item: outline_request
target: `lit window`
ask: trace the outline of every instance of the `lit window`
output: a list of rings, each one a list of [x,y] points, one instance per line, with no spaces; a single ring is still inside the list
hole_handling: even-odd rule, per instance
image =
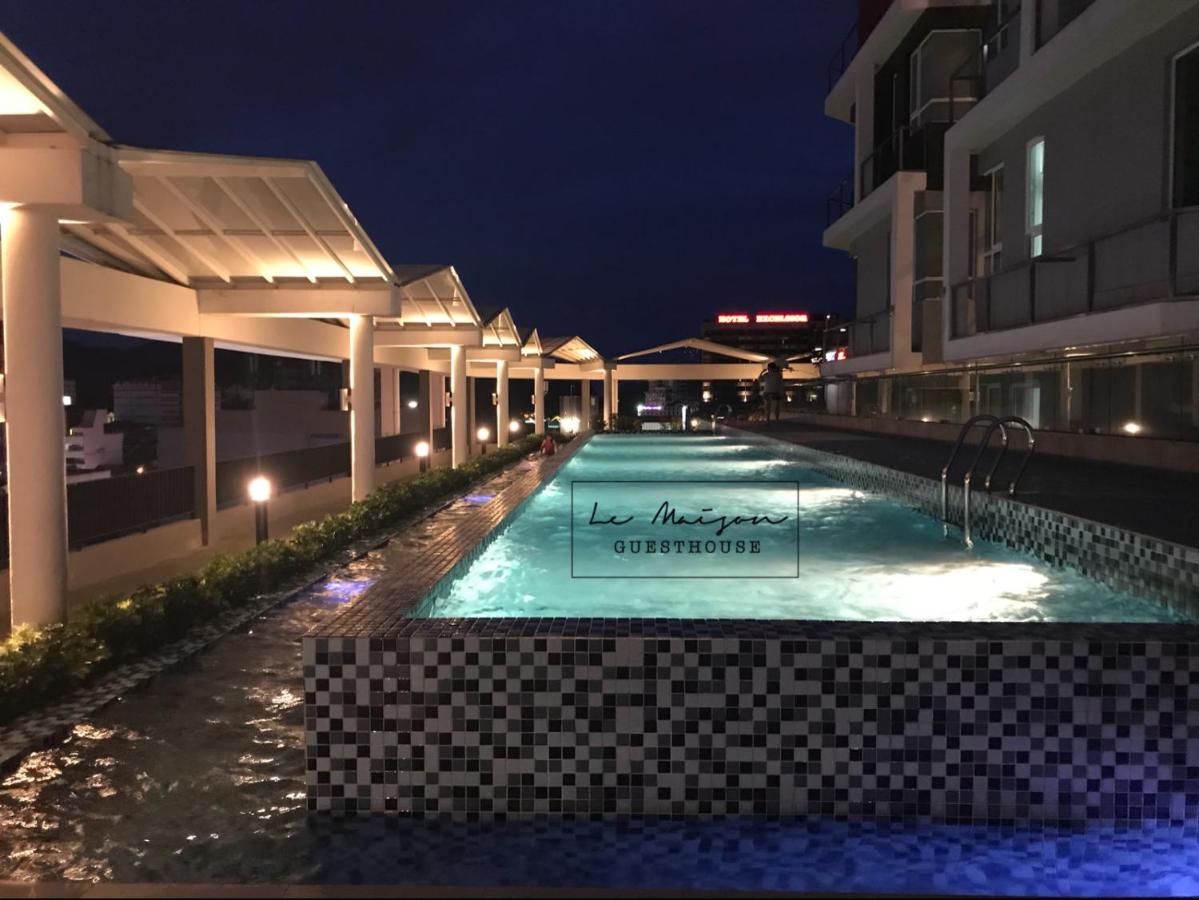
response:
[[[1036,138],[1028,144],[1027,157],[1026,232],[1029,239],[1029,254],[1032,259],[1041,256],[1043,251],[1044,164],[1044,138]]]

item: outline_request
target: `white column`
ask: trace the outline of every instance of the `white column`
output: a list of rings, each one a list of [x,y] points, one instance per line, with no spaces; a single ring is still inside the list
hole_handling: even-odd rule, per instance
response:
[[[8,489],[11,619],[13,626],[66,621],[67,527],[63,392],[62,323],[60,290],[59,229],[56,214],[33,207],[8,208],[0,222],[0,276],[2,280],[5,365],[5,407]]]
[[[356,502],[367,497],[374,488],[375,461],[374,386],[373,352],[374,348],[374,322],[371,316],[352,315],[350,319],[350,411],[352,498]]]
[[[613,374],[612,370],[605,368],[603,376],[603,411],[604,429],[606,430],[610,427],[614,409],[613,400]]]
[[[503,446],[509,443],[509,365],[507,361],[502,360],[496,362],[496,438],[497,446]]]
[[[535,434],[545,434],[545,391],[544,372],[540,365],[534,372],[534,404]]]
[[[186,464],[193,466],[193,480],[195,491],[194,516],[200,520],[202,543],[206,546],[212,542],[216,516],[216,477],[214,339],[210,337],[184,337],[182,344],[182,406]]]
[[[612,415],[615,417],[619,416],[619,394],[620,390],[618,373],[614,370],[612,373]]]
[[[380,366],[380,411],[381,419],[379,433],[383,435],[393,435],[401,432],[401,412],[399,385],[399,370],[392,366]]]
[[[451,423],[452,465],[456,468],[466,462],[469,453],[467,423],[468,414],[466,360],[466,348],[459,346],[451,346],[451,383],[450,388],[452,396]]]
[[[580,385],[580,431],[587,431],[591,429],[590,381],[588,378],[582,378]]]

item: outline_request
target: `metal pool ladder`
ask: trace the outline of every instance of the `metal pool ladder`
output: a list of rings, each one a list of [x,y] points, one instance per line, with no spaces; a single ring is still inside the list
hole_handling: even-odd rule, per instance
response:
[[[998,429],[1002,438],[999,452],[984,481],[984,489],[989,492],[996,472],[1006,453],[1009,443],[1007,425],[1017,426],[1025,432],[1027,440],[1027,451],[1007,491],[1010,496],[1014,494],[1034,451],[1035,445],[1034,431],[1027,421],[1017,416],[1008,416],[1001,418],[987,414],[973,416],[961,428],[955,445],[941,472],[941,514],[944,535],[948,537],[950,524],[948,506],[948,480],[951,468],[969,433],[976,425],[983,424],[986,428],[976,453],[963,478],[963,542],[968,549],[973,547],[971,528],[971,486],[974,472],[987,449],[994,431]]]

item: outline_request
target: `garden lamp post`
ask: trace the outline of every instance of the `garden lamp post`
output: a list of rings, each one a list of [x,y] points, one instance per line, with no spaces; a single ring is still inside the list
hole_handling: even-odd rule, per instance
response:
[[[255,518],[256,544],[261,544],[268,539],[268,503],[272,490],[271,482],[265,477],[260,475],[252,479],[248,485],[248,494],[254,506]]]
[[[419,460],[419,470],[422,474],[427,471],[430,448],[428,442],[422,441],[416,444],[415,449],[415,453]]]
[[[486,451],[486,444],[490,436],[490,430],[486,427],[479,427],[476,434],[480,444],[481,455],[485,455]]]

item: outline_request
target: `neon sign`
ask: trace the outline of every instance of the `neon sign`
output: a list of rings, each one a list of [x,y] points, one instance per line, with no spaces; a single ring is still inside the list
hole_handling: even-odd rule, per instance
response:
[[[747,314],[724,313],[717,315],[716,320],[718,324],[748,324],[752,322],[756,324],[801,324],[809,322],[809,315],[805,313],[757,313],[752,318]]]
[[[807,313],[763,314],[760,313],[755,316],[755,322],[759,324],[770,323],[806,323],[810,320]]]

